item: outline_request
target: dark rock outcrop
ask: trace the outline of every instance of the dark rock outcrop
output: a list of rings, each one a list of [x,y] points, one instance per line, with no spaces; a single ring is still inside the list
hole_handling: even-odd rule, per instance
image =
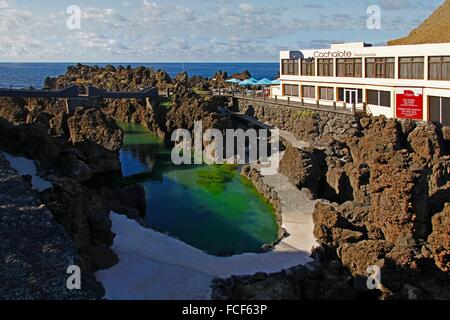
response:
[[[288,146],[280,163],[279,171],[288,177],[291,183],[295,185],[300,189],[307,188],[316,196],[319,190],[320,178],[322,175],[322,169],[323,165],[318,157],[314,154],[314,150],[300,149],[290,146]]]
[[[233,276],[227,279],[215,279],[213,283],[213,291],[212,298],[216,300],[327,300],[331,299],[346,300],[358,298],[352,287],[351,278],[347,271],[344,269],[338,260],[332,260],[325,263],[315,262],[311,262],[304,266],[297,266],[274,274],[259,273],[249,276]]]
[[[95,277],[86,266],[84,259],[77,252],[76,246],[67,234],[66,230],[56,223],[47,207],[41,204],[29,185],[9,165],[0,153],[0,285],[0,299],[27,300],[34,299],[38,300],[93,299],[101,299],[104,294],[104,290],[100,283],[95,281]],[[66,285],[68,277],[67,268],[72,265],[78,265],[81,269],[81,290],[69,290]]]
[[[93,191],[68,178],[56,177],[49,177],[54,188],[41,192],[40,197],[41,201],[50,209],[56,221],[64,227],[76,245],[78,251],[89,266],[90,270],[94,271],[108,268],[117,263],[118,259],[114,253],[109,247],[113,244],[114,235],[111,230],[110,209],[109,205],[97,194]]]
[[[0,132],[4,133],[0,136],[0,145],[3,149],[13,153],[22,154],[30,158],[38,160],[44,172],[50,170],[54,173],[71,177],[79,181],[88,180],[92,174],[107,171],[120,170],[119,151],[122,144],[123,133],[112,118],[106,115],[100,110],[80,107],[71,115],[66,114],[65,107],[59,102],[51,100],[32,100],[28,109],[23,99],[5,99],[0,118]]]
[[[428,239],[434,259],[438,268],[446,273],[450,273],[450,203],[446,203],[446,205],[443,211],[433,216],[432,221],[432,230],[433,230]]]
[[[323,245],[335,249],[344,266],[350,270],[355,280],[355,289],[366,291],[367,267],[371,265],[378,265],[382,271],[383,298],[407,298],[405,285],[415,282],[414,296],[420,298],[446,296],[446,291],[441,288],[430,290],[428,285],[435,275],[434,269],[438,268],[447,273],[444,283],[449,281],[448,272],[448,245],[444,240],[448,235],[448,221],[444,207],[449,198],[450,186],[450,159],[441,129],[431,124],[419,124],[379,117],[361,119],[362,131],[341,141],[349,151],[350,158],[339,169],[349,177],[349,186],[353,188],[353,199],[350,206],[348,203],[342,204],[318,203],[314,212],[315,236]],[[368,176],[364,179],[358,172],[350,171],[352,167],[365,168],[364,173]],[[364,188],[355,189],[354,179],[365,181]],[[430,264],[430,259],[433,255],[436,265]],[[328,152],[326,161],[330,163],[330,156]],[[329,184],[329,170],[326,176]]]
[[[326,261],[338,259],[351,276],[351,284],[357,296],[387,299],[444,299],[450,297],[449,252],[449,239],[448,200],[450,196],[450,153],[447,127],[404,120],[387,119],[383,117],[367,117],[357,118],[339,114],[331,121],[332,114],[302,111],[292,108],[278,108],[262,103],[247,104],[239,102],[238,108],[242,112],[249,112],[260,120],[292,132],[300,139],[310,142],[313,148],[298,150],[288,146],[281,164],[281,171],[300,188],[308,186],[317,192],[317,197],[329,200],[317,202],[313,217],[315,226],[314,234],[326,254],[322,257]],[[369,291],[366,282],[368,275],[367,268],[376,264],[381,270],[381,290]],[[314,175],[317,181],[310,181]]]

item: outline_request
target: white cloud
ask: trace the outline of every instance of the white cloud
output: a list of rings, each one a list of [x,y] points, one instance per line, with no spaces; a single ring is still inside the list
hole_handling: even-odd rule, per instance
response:
[[[309,9],[299,4],[298,9],[303,14],[297,14],[276,4],[242,3],[236,0],[222,0],[199,4],[200,1],[169,1],[141,0],[134,2],[127,0],[110,1],[103,8],[99,5],[81,6],[82,16],[81,30],[70,30],[66,28],[67,15],[63,7],[50,6],[51,10],[45,13],[29,8],[16,6],[16,2],[0,0],[0,60],[16,59],[31,60],[134,60],[138,61],[177,60],[259,60],[276,59],[279,50],[297,46],[299,39],[304,40],[303,46],[325,46],[328,39],[349,40],[366,27],[365,7],[361,6],[362,10],[348,13],[344,10],[329,11],[328,4],[320,13],[315,9],[313,17],[304,12]],[[402,18],[400,12],[390,13],[383,14],[383,30],[407,30],[411,24],[417,23],[417,16],[408,15],[408,19]],[[341,36],[340,31],[348,31],[346,36]]]
[[[9,5],[7,1],[5,0],[0,0],[0,9],[10,8],[9,7]]]
[[[239,9],[245,13],[249,14],[252,13],[262,13],[262,10],[250,4],[247,3],[243,3],[239,5]]]
[[[153,2],[150,2],[146,0],[143,0],[143,3],[145,7],[154,8],[152,9],[157,9],[158,7],[157,3]]]

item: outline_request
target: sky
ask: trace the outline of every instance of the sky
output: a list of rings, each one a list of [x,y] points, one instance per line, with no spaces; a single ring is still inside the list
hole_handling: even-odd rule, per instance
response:
[[[364,41],[379,46],[389,40],[405,36],[431,14],[444,0],[222,0],[0,0],[0,62],[16,61],[107,62],[273,62],[278,60],[279,51],[329,47],[330,43],[341,42]],[[366,24],[369,17],[366,9],[374,5],[380,9],[379,29],[369,29]],[[70,6],[76,6],[79,10],[67,12]]]

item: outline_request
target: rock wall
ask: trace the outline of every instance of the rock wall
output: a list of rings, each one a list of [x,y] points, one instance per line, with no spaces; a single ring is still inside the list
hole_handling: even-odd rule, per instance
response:
[[[59,224],[54,221],[48,208],[41,203],[29,184],[15,171],[10,166],[0,153],[0,295],[0,299],[12,300],[32,300],[91,299],[101,299],[105,293],[101,284],[95,281],[95,276],[82,266],[86,263],[77,252],[76,244],[71,240],[67,233]],[[79,265],[82,269],[82,275],[81,290],[67,290],[66,281],[69,276],[66,272],[69,265]]]
[[[321,245],[323,261],[337,261],[351,274],[351,284],[356,297],[369,297],[385,299],[438,299],[450,297],[449,261],[450,257],[448,212],[450,195],[450,150],[448,129],[438,125],[404,120],[387,119],[383,117],[359,117],[317,111],[312,112],[292,107],[279,107],[262,102],[251,102],[240,100],[234,102],[235,111],[240,111],[285,130],[293,132],[298,139],[310,142],[311,147],[300,149],[287,145],[279,170],[299,188],[309,188],[317,198],[324,199],[317,204],[313,217],[315,225],[314,234]],[[366,284],[367,267],[378,264],[382,273],[381,290],[369,291]],[[268,280],[281,275],[274,274],[256,281],[257,275],[233,286],[238,291],[240,286]]]
[[[324,111],[313,111],[308,109],[297,107],[278,106],[273,104],[261,101],[252,101],[243,99],[233,98],[233,110],[249,115],[263,122],[267,122],[280,129],[289,131],[295,135],[297,139],[310,142],[314,142],[316,147],[320,144],[325,144],[332,139],[338,139],[344,136],[356,133],[359,128],[359,116],[339,113],[332,113]]]
[[[66,114],[64,104],[59,101],[43,99],[32,100],[28,106],[24,99],[6,98],[0,101],[2,113],[0,117],[0,145],[3,149],[13,153],[18,153],[39,161],[44,171],[51,170],[55,173],[67,176],[79,181],[85,181],[91,178],[92,174],[108,171],[120,170],[119,151],[122,145],[123,133],[112,118],[105,114],[101,110],[78,107],[73,114]]]
[[[92,275],[97,270],[110,267],[117,263],[117,257],[110,248],[115,237],[111,230],[111,222],[109,215],[112,206],[95,190],[82,185],[93,178],[96,174],[120,170],[119,151],[122,144],[123,133],[112,118],[100,110],[81,107],[77,108],[73,114],[66,114],[64,103],[49,99],[34,99],[27,103],[22,99],[1,98],[0,131],[0,148],[11,153],[21,155],[34,160],[37,164],[39,172],[51,181],[53,187],[44,191],[39,194],[40,201],[45,204],[53,216],[52,223],[61,225],[72,241],[83,274]]]
[[[48,178],[54,187],[44,191],[39,194],[40,199],[51,211],[56,222],[63,226],[74,242],[79,253],[83,257],[86,267],[90,272],[94,272],[98,270],[110,268],[118,262],[117,256],[110,248],[116,235],[111,231],[112,225],[110,218],[110,205],[103,199],[99,193],[82,185],[75,181],[65,177],[59,177],[53,176]]]
[[[333,188],[339,196],[347,191],[348,197],[338,197],[339,203],[319,203],[314,213],[315,228],[314,233],[321,244],[334,250],[344,266],[351,271],[356,290],[366,290],[367,266],[378,265],[382,271],[382,298],[389,298],[430,298],[448,297],[450,293],[437,283],[449,284],[448,264],[450,249],[448,241],[442,241],[449,233],[441,227],[447,220],[447,209],[450,196],[450,160],[448,142],[443,139],[442,128],[432,124],[416,123],[376,117],[360,119],[361,130],[355,135],[348,136],[325,149],[327,168],[323,174],[328,186]],[[344,179],[344,183],[339,188],[336,182]],[[338,151],[348,156],[344,161]],[[439,289],[428,285],[435,282]],[[326,192],[321,195],[327,199]],[[332,196],[329,200],[336,201]]]

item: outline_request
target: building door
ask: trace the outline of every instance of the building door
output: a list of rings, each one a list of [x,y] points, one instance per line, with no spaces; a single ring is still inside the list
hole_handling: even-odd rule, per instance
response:
[[[346,103],[348,107],[350,107],[354,104],[358,103],[358,90],[356,89],[345,89],[344,92],[344,100]]]

